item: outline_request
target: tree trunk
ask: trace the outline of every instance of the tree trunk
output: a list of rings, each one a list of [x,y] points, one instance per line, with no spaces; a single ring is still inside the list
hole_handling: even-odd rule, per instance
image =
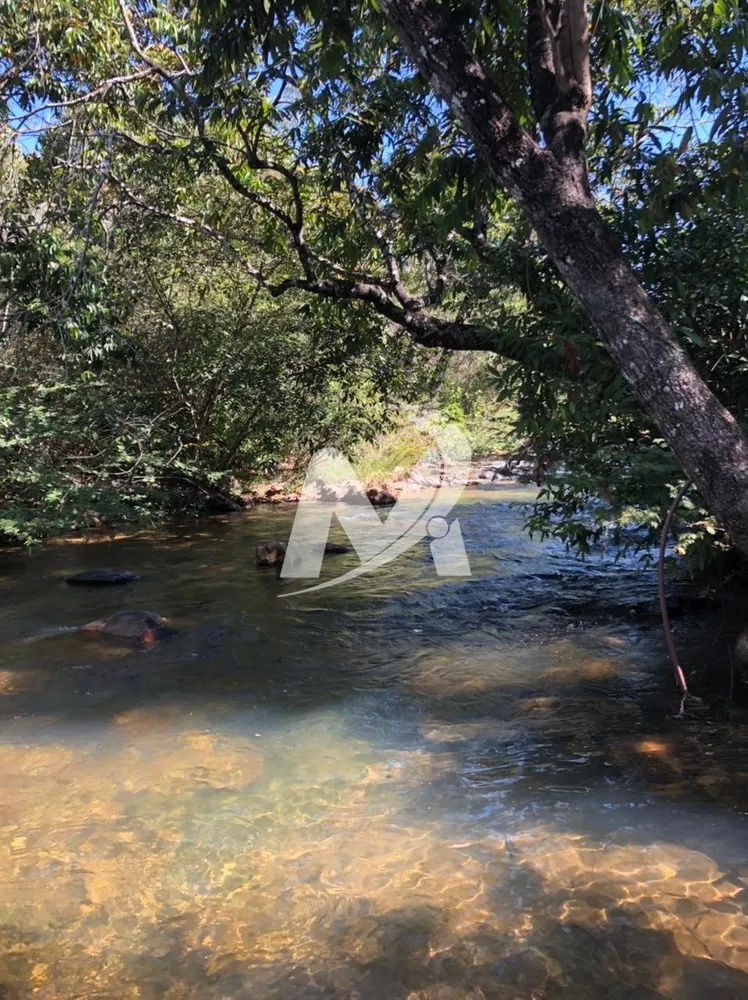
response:
[[[582,156],[562,156],[538,145],[520,125],[494,84],[488,79],[444,14],[444,8],[430,0],[380,0],[382,7],[415,64],[454,113],[498,182],[519,202],[556,267],[584,307],[606,347],[686,473],[695,483],[705,504],[744,555],[748,556],[748,440],[732,414],[719,402],[687,358],[665,320],[632,271],[594,204]]]
[[[623,258],[594,205],[564,213],[551,212],[543,203],[526,209],[554,263],[585,308],[606,347],[635,392],[641,404],[675,454],[686,475],[695,482],[704,503],[730,535],[734,544],[748,557],[748,440],[732,414],[724,407],[695,370],[658,309]]]

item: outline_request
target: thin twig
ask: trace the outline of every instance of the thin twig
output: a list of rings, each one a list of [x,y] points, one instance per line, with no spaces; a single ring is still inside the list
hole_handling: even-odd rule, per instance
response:
[[[660,610],[667,648],[677,686],[684,699],[688,694],[688,689],[684,674],[680,665],[671,629],[665,591],[665,559],[668,538],[673,517],[677,508],[688,490],[692,486],[692,482],[689,478],[682,486],[673,500],[665,516],[661,535],[658,564],[658,586]]]

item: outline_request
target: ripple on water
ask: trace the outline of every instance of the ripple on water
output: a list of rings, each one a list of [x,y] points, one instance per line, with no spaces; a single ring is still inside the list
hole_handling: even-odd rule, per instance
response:
[[[427,750],[391,751],[375,760],[362,742],[347,737],[340,719],[322,718],[302,726],[286,759],[263,771],[254,743],[181,730],[145,737],[137,755],[105,753],[92,768],[90,755],[69,747],[2,748],[10,809],[25,811],[25,831],[3,825],[0,867],[4,983],[9,997],[30,981],[38,997],[91,995],[119,997],[198,996],[524,997],[549,996],[694,996],[685,980],[744,990],[748,977],[748,935],[745,876],[720,866],[709,854],[673,843],[609,844],[526,819],[515,809],[507,808],[502,831],[488,831],[473,819],[448,825],[425,809],[416,823],[402,802],[450,773],[456,762]],[[463,727],[459,738],[482,740],[487,732]],[[278,753],[290,734],[280,731],[272,745]],[[144,719],[118,720],[124,732]],[[223,776],[216,785],[204,780],[212,772]],[[191,753],[202,752],[202,763],[193,766]]]
[[[543,584],[543,552],[518,534],[516,515],[482,505],[467,516],[483,526],[477,547],[485,578],[451,588],[425,576],[423,553],[405,570],[411,596],[395,573],[377,580],[377,598],[329,594],[311,611],[276,600],[283,581],[255,575],[214,550],[278,533],[280,521],[240,519],[187,538],[169,537],[164,578],[142,583],[143,606],[157,605],[186,624],[185,638],[152,654],[92,652],[81,671],[79,648],[62,644],[37,656],[7,647],[0,680],[0,784],[0,998],[113,1000],[600,1000],[703,1000],[748,996],[748,871],[742,798],[748,776],[748,748],[726,721],[705,718],[671,721],[658,684],[664,660],[656,643],[625,622],[599,629],[554,611],[567,558],[554,550],[553,575]],[[160,560],[160,541],[129,542],[130,560]],[[38,594],[28,595],[28,620],[13,619],[13,635],[37,627]],[[81,596],[65,593],[59,623],[82,616]],[[491,583],[492,546],[517,560]],[[220,581],[204,579],[208,565],[224,567]],[[72,550],[53,552],[57,570]],[[603,581],[612,595],[615,570]]]

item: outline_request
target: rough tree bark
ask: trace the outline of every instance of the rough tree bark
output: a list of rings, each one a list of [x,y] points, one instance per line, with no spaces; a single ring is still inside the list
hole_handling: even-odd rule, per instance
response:
[[[543,145],[522,128],[496,85],[486,75],[448,19],[445,7],[432,0],[380,0],[380,5],[413,62],[458,119],[498,182],[518,201],[562,276],[584,307],[605,346],[678,459],[687,476],[694,481],[705,504],[744,555],[748,556],[748,440],[732,414],[721,404],[690,363],[665,320],[629,266],[598,211],[589,185],[584,149],[587,115],[592,99],[588,52],[586,0],[528,0],[528,57],[530,89]]]

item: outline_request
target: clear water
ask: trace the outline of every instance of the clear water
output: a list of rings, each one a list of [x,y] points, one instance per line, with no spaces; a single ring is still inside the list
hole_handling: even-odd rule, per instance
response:
[[[601,554],[582,567],[555,546],[530,543],[506,491],[470,496],[459,513],[475,576],[469,581],[437,580],[425,546],[348,587],[281,601],[277,594],[297,586],[253,566],[251,549],[260,539],[288,537],[293,510],[264,509],[142,537],[3,554],[0,582],[0,998],[95,998],[99,1000],[531,1000],[669,997],[684,1000],[748,997],[748,743],[745,719],[699,712],[677,721],[660,633],[629,623],[620,608],[654,594],[652,572]],[[17,640],[44,627],[77,625],[123,607],[157,610],[181,628],[175,639],[145,652],[105,639],[62,635],[26,645]],[[101,590],[67,587],[64,575],[95,566],[117,566],[143,573],[137,584]],[[695,651],[705,624],[695,621],[679,637]],[[357,563],[353,556],[329,560],[330,576]]]

